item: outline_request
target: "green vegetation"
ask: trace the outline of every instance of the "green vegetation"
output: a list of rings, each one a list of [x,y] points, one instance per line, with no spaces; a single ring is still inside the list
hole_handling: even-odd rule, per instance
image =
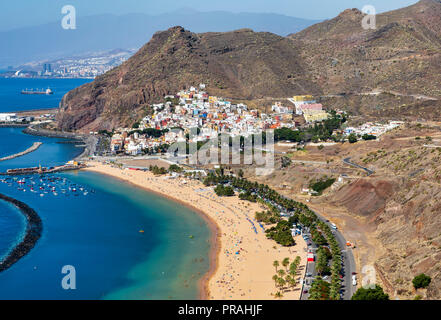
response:
[[[297,284],[296,278],[297,274],[297,270],[301,260],[298,255],[291,264],[289,257],[285,258],[280,262],[276,260],[272,263],[275,268],[276,274],[271,278],[274,282],[276,289],[278,288],[283,290],[289,289],[294,290]],[[279,270],[278,268],[281,264],[286,270],[281,269]],[[277,298],[277,293],[276,296]]]
[[[288,221],[283,220],[283,221],[278,222],[276,226],[268,229],[265,231],[267,235],[268,238],[273,240],[277,242],[279,244],[286,247],[295,245],[295,242],[290,231],[291,227],[288,222]]]
[[[281,159],[282,164],[282,168],[285,168],[290,166],[292,162],[291,159],[285,156],[284,155]]]
[[[377,137],[375,135],[365,134],[362,136],[362,139],[367,141],[368,140],[376,140]]]
[[[321,195],[323,191],[332,185],[337,180],[334,178],[327,178],[329,179],[324,178],[317,181],[314,181],[310,183],[309,188],[317,192],[317,195]]]
[[[357,142],[358,141],[357,136],[353,133],[351,133],[348,138],[349,143],[351,143],[352,144]]]
[[[174,172],[179,173],[183,172],[183,168],[175,164],[174,164],[170,165],[170,166],[168,170],[170,172]]]
[[[274,132],[274,137],[275,141],[282,141],[284,140],[296,142],[311,142],[309,141],[317,142],[320,140],[322,141],[335,140],[334,136],[332,136],[334,130],[341,128],[342,124],[346,122],[346,117],[344,116],[337,115],[335,111],[330,111],[331,116],[328,119],[307,128],[298,130],[293,130],[286,128],[276,129]]]
[[[267,230],[267,236],[272,239],[283,245],[289,245],[294,242],[290,230],[293,223],[299,223],[304,227],[309,227],[313,241],[320,246],[328,246],[331,257],[328,264],[330,268],[331,282],[324,286],[330,290],[320,297],[336,300],[340,299],[340,294],[341,284],[340,275],[342,267],[341,260],[341,251],[338,243],[334,236],[330,227],[319,219],[316,214],[303,203],[287,198],[271,188],[267,185],[249,181],[243,178],[238,178],[231,175],[226,175],[220,170],[215,173],[210,173],[204,181],[205,185],[228,185],[245,193],[256,195],[258,202],[267,207],[269,212],[257,214],[260,219],[265,219],[272,216],[278,220],[277,225]],[[283,219],[280,214],[281,210],[291,216],[288,221]],[[273,279],[276,285],[280,286],[281,282]],[[296,273],[296,265],[293,265],[293,269]],[[292,278],[291,265],[289,272]],[[324,254],[329,255],[325,251]]]
[[[313,283],[309,292],[309,300],[329,300],[331,299],[330,292],[330,284],[322,279],[321,277],[317,277],[315,281]]]
[[[389,297],[383,290],[380,285],[375,285],[375,288],[369,288],[367,289],[363,288],[359,288],[356,292],[352,297],[352,300],[389,300]]]
[[[249,192],[239,193],[239,198],[242,200],[246,200],[254,203],[257,202],[257,196],[252,194]]]
[[[148,129],[140,130],[134,130],[129,132],[129,136],[135,133],[137,133],[141,135],[145,135],[149,137],[159,138],[169,131],[168,129],[160,130],[153,128],[146,128]]]
[[[157,165],[153,166],[151,165],[149,168],[149,169],[153,174],[158,175],[163,175],[168,173],[167,169],[163,168],[165,167],[160,167],[160,169]]]
[[[219,184],[214,190],[217,195],[223,197],[227,197],[234,196],[234,190],[233,188],[229,186],[225,186],[221,184]]]
[[[321,275],[328,275],[331,273],[331,269],[328,265],[332,255],[328,248],[324,247],[320,247],[317,251],[317,261],[316,268],[317,272]]]
[[[423,273],[421,274],[416,276],[412,281],[413,285],[415,289],[423,288],[427,288],[431,282],[431,277],[426,275]]]
[[[263,222],[267,224],[275,224],[281,221],[281,217],[277,214],[275,214],[270,211],[264,211],[262,212],[256,212],[255,217],[255,219],[259,222]]]

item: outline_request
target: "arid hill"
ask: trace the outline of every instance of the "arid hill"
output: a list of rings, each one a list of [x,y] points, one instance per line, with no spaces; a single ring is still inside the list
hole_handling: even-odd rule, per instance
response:
[[[207,84],[209,93],[239,100],[253,100],[268,97],[280,98],[305,93],[319,95],[328,107],[347,109],[357,116],[440,119],[441,76],[441,0],[422,0],[413,6],[377,15],[375,31],[362,29],[363,13],[356,9],[348,9],[335,18],[315,25],[286,38],[269,33],[257,33],[247,29],[224,33],[210,33],[196,34],[179,27],[156,33],[150,42],[124,64],[97,78],[93,83],[85,85],[68,93],[62,100],[58,117],[59,128],[65,130],[84,130],[109,129],[123,125],[131,125],[149,111],[149,105],[185,87],[202,83]]]
[[[376,29],[365,30],[362,26],[362,21],[365,15],[357,9],[349,9],[341,13],[338,17],[310,27],[298,33],[289,36],[302,50],[302,56],[308,67],[304,67],[313,73],[313,79],[323,90],[325,94],[346,93],[366,93],[376,91],[396,92],[408,95],[422,95],[441,98],[441,73],[439,67],[441,63],[441,0],[423,0],[409,7],[376,15]]]
[[[307,73],[299,56],[299,50],[293,41],[270,33],[257,33],[247,29],[224,33],[213,33],[195,34],[178,26],[165,31],[156,33],[150,42],[124,64],[97,78],[93,83],[87,84],[68,93],[62,100],[58,118],[60,129],[66,130],[87,129],[109,129],[121,125],[131,125],[143,114],[149,112],[149,104],[161,101],[166,94],[173,94],[187,86],[205,83],[210,93],[232,98],[245,99],[261,98],[266,96],[277,97],[285,97],[298,93],[321,93],[320,89],[311,81],[307,80]]]

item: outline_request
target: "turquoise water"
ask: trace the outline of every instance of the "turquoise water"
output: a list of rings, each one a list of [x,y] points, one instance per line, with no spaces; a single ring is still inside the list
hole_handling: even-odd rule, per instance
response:
[[[198,294],[197,281],[208,269],[209,238],[210,234],[204,220],[191,210],[117,180],[93,173],[80,172],[57,175],[94,191],[85,196],[46,195],[43,199],[32,192],[22,192],[5,184],[0,184],[0,192],[16,198],[28,204],[38,212],[43,221],[43,235],[33,250],[11,268],[0,274],[0,299],[196,299]],[[64,265],[73,265],[76,270],[76,290],[63,290],[61,286],[62,275],[61,270]]]
[[[39,164],[46,167],[64,164],[82,153],[83,149],[75,146],[74,144],[58,143],[67,140],[33,136],[22,133],[23,128],[0,128],[0,138],[2,142],[0,145],[0,158],[14,154],[25,150],[32,146],[34,142],[41,142],[43,143],[36,151],[14,159],[0,162],[0,172],[4,172],[8,169],[12,168],[33,167],[39,166]]]
[[[9,79],[5,78],[0,78],[0,112],[11,112],[37,109],[56,108],[64,95],[69,91],[81,85],[93,81],[89,79],[27,79],[13,78]],[[46,90],[49,86],[55,94],[51,95],[22,95],[21,91],[25,89],[42,89]]]
[[[38,212],[43,222],[43,235],[31,252],[7,270],[0,274],[0,299],[196,299],[198,295],[198,281],[208,270],[211,233],[205,221],[196,213],[181,205],[118,180],[99,174],[87,172],[73,172],[41,177],[25,177],[25,184],[18,184],[19,178],[0,183],[0,192],[24,202]],[[51,166],[65,163],[83,151],[71,144],[59,144],[60,139],[37,137],[23,134],[21,128],[0,128],[0,157],[23,151],[37,141],[43,142],[42,146],[36,151],[19,158],[0,162],[0,173],[10,168],[36,166]],[[0,258],[5,256],[22,237],[25,229],[24,219],[15,207],[0,201]],[[64,265],[73,265],[76,271],[76,290],[64,290],[61,285],[64,275],[61,271]],[[76,188],[76,193],[67,188]]]
[[[1,232],[0,241],[0,257],[7,255],[15,246],[21,239],[25,230],[26,226],[26,220],[17,208],[6,202],[0,201],[0,228]]]

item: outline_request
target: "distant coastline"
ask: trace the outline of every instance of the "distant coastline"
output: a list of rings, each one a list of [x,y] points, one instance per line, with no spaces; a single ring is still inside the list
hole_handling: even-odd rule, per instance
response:
[[[29,253],[34,247],[40,238],[42,234],[43,227],[41,218],[38,216],[37,212],[24,203],[20,201],[2,194],[0,194],[0,200],[2,200],[12,204],[20,210],[25,217],[27,221],[26,233],[22,240],[0,263],[0,273],[10,268],[14,264]]]

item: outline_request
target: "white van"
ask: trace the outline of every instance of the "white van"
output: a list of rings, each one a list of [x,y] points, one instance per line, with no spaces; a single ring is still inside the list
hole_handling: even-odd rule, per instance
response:
[[[353,286],[356,286],[357,284],[357,280],[355,275],[353,275],[352,278],[352,282]]]

